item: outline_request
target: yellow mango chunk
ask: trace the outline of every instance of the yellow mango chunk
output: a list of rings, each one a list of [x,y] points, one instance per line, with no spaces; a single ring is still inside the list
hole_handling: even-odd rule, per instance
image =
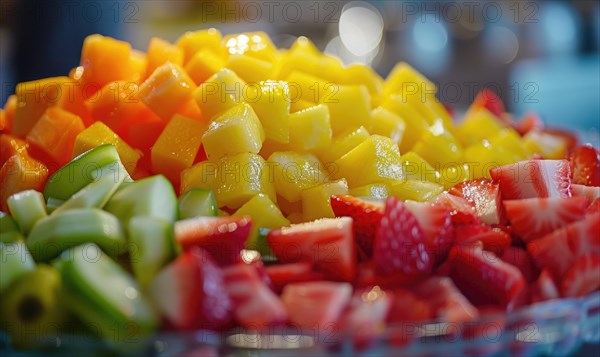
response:
[[[388,94],[402,94],[406,96],[413,95],[421,95],[421,93],[431,94],[435,94],[437,90],[436,85],[430,81],[424,76],[411,66],[404,62],[396,64],[387,77],[384,84],[384,92]]]
[[[302,72],[294,70],[287,76],[283,79],[288,83],[291,101],[293,102],[300,100],[308,102],[317,103],[321,100],[323,96],[327,95],[327,99],[333,96],[332,92],[337,88],[337,85],[333,83],[328,83],[324,80],[315,76]],[[329,89],[329,93],[325,91]]]
[[[374,108],[380,104],[373,101],[378,100],[383,90],[383,80],[370,66],[361,64],[353,64],[348,67],[344,76],[340,80],[340,84],[349,85],[364,85],[367,89],[371,98],[371,106]]]
[[[388,189],[386,184],[370,184],[367,185],[356,187],[349,190],[349,194],[356,197],[361,197],[375,199],[386,199],[389,195]]]
[[[432,165],[434,168],[439,169],[442,165],[461,162],[462,154],[460,145],[450,132],[445,128],[440,120],[430,127],[421,137],[419,141],[415,145],[412,150]]]
[[[128,81],[135,80],[136,73],[130,62],[132,50],[131,46],[128,42],[120,41],[110,37],[106,37],[98,34],[94,34],[86,37],[82,46],[81,59],[80,63],[83,70],[80,77],[82,83],[99,89],[105,85],[113,81],[122,80]]]
[[[156,173],[162,173],[170,180],[176,184],[180,182],[180,176],[182,171],[191,167],[201,145],[202,135],[206,129],[205,123],[179,115],[175,115],[169,122],[158,138],[151,150],[151,154],[152,170]]]
[[[232,55],[227,59],[226,67],[232,70],[241,78],[248,83],[256,83],[270,79],[273,65],[270,62],[246,55]]]
[[[440,179],[439,183],[443,185],[444,189],[447,190],[451,188],[457,184],[461,182],[473,179],[470,167],[470,165],[465,163],[458,163],[454,164],[448,164],[443,166],[440,170]]]
[[[393,112],[382,107],[377,107],[371,111],[371,122],[370,133],[385,136],[390,138],[397,144],[401,143],[406,127],[404,120]]]
[[[102,122],[96,122],[78,134],[75,140],[72,157],[75,157],[91,149],[104,144],[113,144],[117,150],[122,163],[129,173],[132,176],[137,166],[137,163],[141,157],[141,153],[137,150],[133,148],[123,140]]]
[[[246,103],[242,103],[228,110],[211,122],[208,128],[202,137],[202,143],[208,158],[213,161],[227,155],[233,155],[241,153],[253,153],[255,154],[259,152],[265,139],[265,135],[261,124],[252,107]]]
[[[344,155],[370,137],[369,132],[362,126],[345,134],[343,134],[333,139],[332,144],[323,149],[318,151],[317,155],[323,163],[332,163]]]
[[[315,105],[315,102],[305,100],[297,98],[294,98],[294,99],[290,101],[290,112],[293,113],[301,110],[306,109]]]
[[[490,144],[505,150],[511,151],[519,157],[519,161],[527,159],[531,154],[525,143],[527,140],[527,135],[522,139],[520,135],[514,129],[506,127],[487,139]],[[548,147],[554,149],[559,148],[560,144],[553,141],[550,141]],[[563,154],[553,159],[559,159],[566,156],[566,152],[561,152],[560,148],[556,154]],[[563,151],[567,148],[563,146]],[[546,158],[550,159],[550,157],[543,156]]]
[[[260,83],[259,88],[252,100],[248,100],[259,119],[265,132],[265,137],[276,142],[285,144],[289,143],[290,131],[289,125],[290,109],[290,104],[289,89],[286,82],[278,81],[265,81]]]
[[[257,243],[258,231],[259,228],[264,228],[275,229],[290,225],[289,220],[285,218],[281,211],[273,201],[267,196],[263,194],[257,194],[233,213],[233,216],[252,216],[252,229],[246,244],[246,248],[256,250],[264,248]]]
[[[396,114],[404,120],[406,126],[405,130],[406,134],[400,144],[400,148],[401,152],[406,152],[412,149],[412,148],[418,141],[422,135],[428,128],[428,122],[416,109],[412,107],[398,95],[392,95],[384,99],[381,106],[388,109]]]
[[[480,178],[482,177],[491,178],[489,172],[491,168],[514,163],[519,161],[518,156],[512,152],[501,149],[490,144],[486,139],[481,142],[470,146],[464,150],[464,163],[469,166],[469,174],[474,178]]]
[[[330,199],[332,195],[348,195],[348,186],[345,179],[341,179],[333,182],[327,182],[317,186],[304,190],[301,195],[302,196],[303,218],[306,221],[310,221],[322,218],[334,218],[335,215],[331,206]]]
[[[207,48],[202,48],[186,63],[185,69],[192,80],[198,85],[203,84],[206,80],[219,71],[225,66],[225,61],[211,50]]]
[[[389,138],[377,135],[372,135],[339,159],[335,161],[334,169],[336,170],[334,174],[334,178],[346,178],[347,182],[350,187],[355,187],[373,183],[382,183],[404,179],[398,146]]]
[[[286,200],[291,203],[298,202],[301,198],[301,192],[306,189],[316,186],[328,180],[328,174],[324,167],[313,154],[289,151],[287,152],[276,152],[271,155],[268,160],[270,167],[273,171],[275,189],[278,195],[282,196]]]
[[[243,101],[245,91],[249,88],[244,81],[240,78],[232,71],[226,68],[223,68],[209,78],[197,88],[194,94],[194,98],[201,110],[205,118],[211,119],[223,112],[239,104]]]
[[[411,200],[421,202],[427,201],[438,195],[444,191],[443,186],[428,181],[410,180],[404,180],[391,184],[389,187],[389,193],[403,200]]]
[[[458,127],[456,131],[457,138],[460,140],[463,146],[467,146],[479,143],[483,140],[492,136],[493,136],[505,127],[499,122],[496,116],[487,110],[482,108],[483,109],[472,110],[468,111],[462,122]]]
[[[186,32],[176,41],[177,46],[183,50],[184,54],[184,64],[187,64],[197,52],[203,48],[208,48],[217,54],[224,54],[224,50],[221,46],[222,36],[219,30],[211,27],[210,29]]]
[[[302,202],[301,200],[294,202],[290,202],[286,200],[286,199],[279,195],[277,195],[277,204],[280,210],[287,216],[293,213],[297,213],[302,214]]]
[[[271,62],[277,58],[277,49],[267,34],[263,32],[249,32],[247,33],[227,35],[223,38],[222,43],[226,50],[230,56],[239,55],[245,55],[254,57],[261,60]]]
[[[357,86],[353,85],[337,85],[326,88],[326,94],[320,98],[320,102],[326,104],[329,109],[331,120],[331,125],[334,135],[340,134],[350,129],[357,128],[361,126],[369,127],[371,118],[370,116],[371,108],[370,97],[366,87],[361,85]]]
[[[534,130],[527,133],[523,138],[522,144],[529,156],[535,153],[541,154],[544,159],[561,159],[567,156],[568,149],[567,144],[565,141],[558,137],[550,134]],[[517,151],[519,153],[521,153],[521,149]],[[491,139],[489,143],[493,143]]]
[[[154,71],[157,68],[167,62],[170,62],[182,66],[184,58],[184,53],[182,49],[173,44],[169,43],[169,42],[157,37],[150,38],[150,41],[147,50],[146,59],[147,57],[146,77],[150,76]]]
[[[317,50],[312,48],[315,45],[310,44],[306,46],[302,45],[295,45],[300,43],[297,41],[288,52],[279,57],[274,63],[273,78],[278,79],[283,79],[290,75],[292,72],[297,71],[305,73],[314,77],[320,78],[325,82],[336,83],[340,83],[341,79],[346,76],[346,70],[340,60],[333,56],[322,54]]]
[[[191,167],[182,171],[181,175],[180,194],[184,194],[191,189],[198,188],[208,189],[216,192],[218,184],[217,180],[218,170],[218,163],[210,161],[204,161],[194,165]]]
[[[329,110],[327,106],[322,104],[297,112],[293,113],[289,116],[290,144],[290,149],[301,151],[308,151],[321,148],[331,143],[332,133],[330,122]]]
[[[428,181],[436,183],[439,183],[441,176],[441,174],[436,170],[425,160],[416,153],[411,151],[401,156],[401,160],[404,172],[405,177],[410,180]]]

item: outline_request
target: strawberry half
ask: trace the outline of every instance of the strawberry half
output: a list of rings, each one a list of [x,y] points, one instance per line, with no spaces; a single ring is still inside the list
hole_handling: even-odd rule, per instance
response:
[[[353,221],[354,236],[360,256],[365,257],[367,259],[371,258],[373,253],[373,246],[377,229],[383,216],[384,208],[383,204],[362,200],[352,196],[343,196],[335,195],[330,198],[331,205],[336,217],[351,217]]]
[[[567,160],[527,160],[512,164],[494,168],[490,170],[490,174],[495,181],[499,183],[503,199],[507,200],[543,197],[560,197],[564,198],[571,197],[570,178],[570,167]]]
[[[307,262],[297,262],[299,263],[279,264],[272,265],[266,267],[265,270],[273,286],[275,292],[280,293],[287,284],[292,283],[312,281],[323,280],[323,275],[314,271],[311,264]]]
[[[514,301],[525,287],[525,281],[519,269],[503,261],[491,252],[486,252],[480,247],[474,246],[464,247],[456,246],[451,250],[449,261],[451,266],[450,275],[453,280],[462,292],[468,297],[470,301],[477,305],[493,305],[502,307],[506,307]]]
[[[527,250],[537,266],[541,269],[547,269],[552,275],[554,279],[559,280],[564,274],[575,259],[575,257],[570,249],[567,234],[568,226],[553,232],[543,237],[532,242],[527,245]]]
[[[535,130],[540,130],[544,129],[544,122],[537,113],[530,112],[526,114],[519,122],[513,122],[512,127],[522,136],[526,135],[529,132]]]
[[[414,293],[420,298],[427,302],[431,307],[435,317],[445,322],[453,322],[455,323],[471,321],[477,319],[479,315],[478,309],[463,295],[450,278],[446,277],[432,277],[413,288]]]
[[[587,144],[574,149],[570,156],[570,160],[572,175],[572,182],[576,184],[580,184],[588,186],[600,186],[600,152],[590,144]]]
[[[507,217],[515,233],[526,243],[528,243],[566,225],[584,218],[586,209],[588,205],[587,197],[574,197],[568,198],[550,197],[548,198],[534,198],[504,201],[504,205]]]
[[[391,296],[392,303],[386,320],[391,323],[408,322],[421,322],[430,320],[435,317],[435,312],[432,307],[428,302],[409,290],[401,289],[396,289],[386,293]]]
[[[385,289],[394,289],[400,287],[405,287],[413,285],[416,281],[415,277],[411,276],[408,276],[402,272],[398,272],[391,275],[382,275],[377,273],[376,268],[375,260],[363,261],[358,265],[356,278],[354,282],[355,287],[366,288],[377,285]]]
[[[539,274],[539,270],[535,264],[533,260],[525,249],[517,247],[509,247],[505,248],[501,257],[502,260],[518,268],[521,272],[525,280],[529,283],[535,281]]]
[[[590,253],[600,255],[600,213],[591,213],[586,216],[584,220],[572,224],[559,231],[566,235],[570,249],[576,257],[582,256]]]
[[[198,217],[179,221],[175,223],[175,237],[184,250],[197,246],[202,248],[212,255],[213,259],[222,266],[234,264],[241,261],[241,252],[244,248],[252,226],[252,221],[250,217]]]
[[[392,301],[392,297],[377,286],[370,289],[356,291],[351,298],[348,311],[342,319],[342,324],[345,328],[348,334],[352,336],[355,348],[360,349],[364,349],[370,346],[384,331],[382,327],[385,321],[391,306]]]
[[[600,187],[596,186],[587,186],[579,184],[572,184],[572,197],[586,197],[590,205],[595,199],[600,198]]]
[[[490,225],[502,223],[503,219],[503,213],[502,200],[498,183],[493,182],[491,179],[481,178],[462,182],[456,185],[448,191],[451,194],[464,198],[474,206],[477,217],[483,222]]]
[[[461,212],[467,214],[476,214],[475,207],[464,198],[454,195],[447,192],[443,192],[430,201],[439,206],[445,207],[447,209],[454,215],[458,212]]]
[[[267,237],[269,245],[279,261],[285,263],[308,262],[312,264],[316,270],[323,273],[326,278],[338,281],[354,281],[356,269],[356,257],[352,226],[352,219],[347,217],[339,218],[326,218],[306,223],[296,224],[271,231]]]
[[[512,241],[511,236],[506,232],[499,228],[493,228],[483,223],[475,215],[458,212],[452,218],[454,229],[454,245],[470,246],[480,242],[483,244],[483,249],[493,252],[497,254],[501,254],[503,250],[511,245]]]
[[[397,274],[402,274],[410,278],[420,279],[431,273],[433,260],[427,251],[426,238],[416,219],[400,200],[393,196],[389,196],[386,201],[385,212],[377,232],[373,254],[377,273],[386,276]]]
[[[454,239],[454,234],[452,222],[452,218],[450,212],[447,208],[437,205],[433,205],[429,203],[411,201],[407,201],[403,204],[415,217],[425,236],[426,244],[428,252],[435,258],[436,263],[440,263],[445,260]]]
[[[497,94],[488,88],[482,89],[475,98],[472,105],[474,107],[486,108],[488,110],[499,118],[501,119],[506,110],[502,101]]]
[[[600,197],[598,198],[596,198],[588,207],[586,211],[586,214],[591,215],[596,213],[600,213]]]
[[[600,255],[594,254],[587,254],[577,259],[565,274],[561,284],[561,292],[564,297],[580,297],[585,296],[594,291],[600,288]]]
[[[174,327],[181,330],[207,329],[214,330],[219,329],[227,325],[231,319],[232,303],[224,284],[223,272],[215,263],[209,254],[200,248],[196,247],[183,253],[160,272],[150,285],[149,292],[159,310]]]
[[[556,285],[550,273],[546,270],[542,270],[537,280],[533,284],[530,288],[530,298],[532,303],[535,303],[560,298],[560,294]]]

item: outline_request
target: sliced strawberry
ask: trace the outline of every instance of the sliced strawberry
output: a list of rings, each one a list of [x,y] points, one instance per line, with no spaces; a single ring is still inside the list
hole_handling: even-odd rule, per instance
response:
[[[474,206],[477,217],[483,222],[489,225],[503,223],[503,213],[502,200],[498,183],[493,182],[492,179],[480,178],[462,182],[456,185],[448,191],[451,194],[464,198]]]
[[[413,290],[416,295],[428,303],[431,307],[435,317],[445,322],[451,322],[455,323],[472,321],[478,318],[479,314],[478,309],[472,305],[470,301],[461,293],[450,278],[446,277],[431,277],[414,288]]]
[[[241,258],[242,262],[247,264],[255,268],[257,273],[265,285],[274,290],[274,287],[270,278],[266,271],[264,263],[261,255],[259,251],[247,249],[243,249],[240,254],[241,254]]]
[[[485,108],[495,115],[501,119],[506,110],[502,101],[497,94],[488,88],[482,89],[475,98],[472,106],[475,107]]]
[[[547,269],[552,275],[555,280],[559,280],[563,275],[575,259],[574,254],[569,246],[568,231],[569,225],[553,232],[543,237],[532,242],[527,245],[527,250],[537,266],[541,269]]]
[[[421,322],[430,320],[435,317],[435,312],[430,303],[429,303],[409,290],[401,289],[395,289],[386,293],[391,296],[392,303],[386,320],[391,323],[410,322]]]
[[[512,303],[518,296],[525,287],[525,281],[520,271],[515,267],[510,264],[504,262],[491,252],[486,252],[480,247],[465,247],[455,246],[450,253],[449,261],[451,266],[450,276],[463,293],[468,297],[470,301],[477,305],[493,305],[505,307]]]
[[[595,199],[600,198],[600,187],[596,186],[587,186],[579,184],[572,184],[572,196],[577,197],[585,197],[588,199],[588,203],[592,203]]]
[[[323,278],[323,274],[314,271],[311,264],[307,262],[297,262],[299,263],[279,264],[272,265],[266,267],[265,270],[272,283],[275,292],[279,293],[283,290],[284,286],[290,283],[313,281],[322,280]]]
[[[180,330],[208,329],[213,330],[219,329],[227,325],[231,319],[232,303],[224,284],[223,272],[215,263],[209,254],[200,248],[196,247],[183,253],[160,272],[151,284],[149,291],[156,305],[172,326]]]
[[[359,263],[358,270],[354,285],[360,288],[368,288],[376,285],[386,289],[393,289],[401,287],[407,287],[415,284],[416,280],[414,277],[408,276],[402,272],[398,272],[391,275],[384,276],[376,273],[376,263],[372,260]]]
[[[370,346],[384,331],[383,327],[392,303],[392,296],[382,290],[377,286],[370,289],[356,291],[350,301],[349,308],[342,320],[342,324],[345,328],[348,334],[352,336],[355,348],[361,350]]]
[[[551,197],[547,198],[534,198],[504,201],[504,205],[507,217],[515,233],[526,243],[528,243],[566,225],[584,218],[588,203],[586,197],[574,197],[568,198]]]
[[[533,282],[537,278],[539,274],[539,270],[535,264],[533,260],[525,249],[517,247],[508,247],[505,248],[501,257],[502,260],[518,268],[521,272],[525,280],[529,283]]]
[[[300,328],[302,333],[319,332],[317,336],[327,337],[326,332],[335,332],[340,331],[342,327],[339,322],[342,313],[350,300],[352,293],[352,287],[347,283],[339,283],[333,282],[322,281],[318,282],[308,282],[289,284],[285,286],[281,298],[288,312],[290,320],[290,324],[296,328]]]
[[[288,315],[284,306],[278,296],[274,294],[272,290],[263,283],[255,268],[247,264],[235,264],[224,269],[224,278],[226,289],[234,304],[234,315],[237,322],[242,326],[249,329],[258,330],[269,328],[271,326],[286,323]]]
[[[588,186],[600,186],[600,152],[590,144],[587,144],[574,149],[570,156],[570,160],[572,175],[572,182],[576,184],[580,184]]]
[[[450,212],[447,208],[437,205],[433,205],[429,203],[425,203],[410,201],[405,201],[405,206],[415,217],[425,236],[427,249],[434,258],[436,263],[440,263],[445,260],[453,241],[454,236],[452,220]]]
[[[507,200],[543,197],[571,197],[570,178],[570,167],[567,160],[527,160],[512,164],[494,168],[490,170],[490,174],[495,181],[499,183],[503,199]]]
[[[367,258],[371,258],[373,253],[373,246],[377,228],[383,216],[384,209],[384,205],[376,202],[371,202],[351,196],[341,196],[335,195],[330,198],[331,205],[336,217],[351,217],[353,220],[353,226],[356,244],[362,255]]]
[[[571,251],[576,258],[588,254],[596,254],[600,255],[600,213],[591,213],[593,214],[588,214],[584,220],[574,223],[557,232],[566,236]]]
[[[596,213],[600,213],[600,197],[598,198],[596,198],[588,207],[586,211],[586,214],[591,215]]]
[[[561,284],[561,292],[564,297],[580,297],[585,296],[594,291],[600,288],[600,255],[594,254],[587,254],[577,259],[565,274]]]
[[[530,112],[526,114],[520,121],[512,124],[513,128],[522,136],[523,136],[529,132],[535,130],[540,130],[544,129],[544,122],[537,113]]]
[[[396,274],[403,274],[410,278],[420,279],[431,273],[433,260],[427,251],[426,238],[416,219],[398,198],[391,196],[386,201],[385,213],[377,232],[373,254],[377,273],[384,276],[388,276]]]
[[[444,207],[450,211],[453,215],[459,212],[467,214],[476,214],[475,207],[464,198],[459,196],[453,195],[447,192],[443,192],[430,201],[437,205]]]
[[[459,212],[452,217],[454,228],[454,241],[455,245],[467,246],[475,244],[480,241],[483,245],[483,249],[493,252],[497,254],[501,254],[503,250],[511,245],[512,241],[511,236],[500,228],[493,228],[483,223],[475,216],[471,214],[466,214],[462,212]]]
[[[327,218],[306,223],[296,224],[271,231],[266,238],[277,259],[284,263],[307,262],[311,263],[317,271],[322,272],[327,279],[352,282],[355,278],[356,266],[356,257],[352,226],[352,219],[347,217]]]
[[[197,246],[202,248],[212,255],[216,262],[223,266],[237,263],[241,261],[241,252],[244,247],[252,226],[252,221],[250,217],[197,217],[176,222],[174,230],[176,239],[185,251],[192,247]]]
[[[537,280],[533,284],[530,288],[530,294],[531,302],[534,303],[561,298],[557,287],[550,273],[546,270],[542,270]]]

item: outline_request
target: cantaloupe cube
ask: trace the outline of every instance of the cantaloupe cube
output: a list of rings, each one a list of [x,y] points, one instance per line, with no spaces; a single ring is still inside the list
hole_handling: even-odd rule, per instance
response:
[[[255,93],[252,94],[252,100],[248,100],[258,117],[264,129],[266,138],[278,143],[289,144],[289,127],[290,105],[289,89],[286,82],[269,80],[260,83]]]
[[[444,190],[443,186],[429,181],[411,180],[402,180],[391,184],[389,187],[390,194],[396,196],[402,200],[411,200],[421,202],[427,201],[442,193]]]
[[[0,134],[0,168],[11,156],[21,153],[27,153],[27,148],[28,144],[23,140],[8,134]]]
[[[222,37],[220,31],[214,28],[209,28],[209,29],[194,31],[190,31],[183,34],[176,42],[177,46],[183,50],[184,54],[184,64],[187,64],[197,52],[204,48],[207,48],[220,55],[225,53],[221,45]]]
[[[406,125],[403,119],[393,112],[382,107],[377,107],[371,111],[371,125],[370,130],[371,134],[375,134],[388,137],[398,144],[400,144],[405,133]]]
[[[7,200],[12,194],[29,189],[42,191],[48,176],[48,170],[45,165],[31,158],[27,153],[23,152],[12,156],[3,164],[0,170],[0,210],[4,212],[8,212]]]
[[[248,55],[265,61],[272,62],[277,56],[277,49],[267,34],[263,32],[247,32],[247,33],[227,35],[223,38],[222,44],[226,49],[229,55]]]
[[[331,206],[330,199],[332,195],[348,195],[348,186],[345,179],[341,179],[333,182],[327,182],[305,190],[301,194],[302,198],[303,218],[305,221],[309,221],[321,218],[334,218],[335,215]]]
[[[201,84],[224,67],[225,65],[225,61],[211,50],[207,48],[202,48],[186,63],[185,69],[188,74],[197,85]]]
[[[289,118],[290,141],[289,145],[292,150],[305,151],[317,150],[331,144],[332,134],[329,111],[327,106],[322,104],[309,108],[291,114]]]
[[[369,132],[362,126],[345,134],[340,135],[332,140],[332,144],[318,151],[317,155],[324,164],[332,163],[344,155],[370,137]]]
[[[232,71],[225,67],[213,75],[200,85],[194,93],[194,97],[203,114],[206,119],[211,120],[225,111],[241,103],[244,98],[244,92],[249,88],[244,81],[240,78]]]
[[[157,37],[152,37],[149,43],[146,56],[147,60],[146,73],[145,78],[149,77],[153,73],[155,69],[167,62],[170,62],[183,67],[184,54],[183,50],[177,46],[167,41]]]
[[[328,180],[328,174],[325,168],[313,154],[288,151],[286,152],[276,152],[271,155],[268,160],[270,167],[273,171],[275,188],[276,192],[290,203],[296,202],[301,199],[301,192],[306,189],[316,186]]]
[[[257,194],[233,213],[233,216],[252,216],[252,230],[246,244],[247,249],[252,249],[262,251],[264,251],[266,247],[257,240],[258,236],[258,229],[263,228],[276,229],[290,224],[289,220],[287,220],[277,206],[267,195],[261,194]]]
[[[362,186],[356,187],[349,190],[349,194],[357,197],[361,197],[375,199],[386,199],[389,195],[388,188],[386,184],[369,184]]]
[[[331,125],[334,135],[340,134],[350,129],[357,128],[361,126],[370,127],[371,115],[370,117],[371,107],[370,96],[366,88],[361,85],[333,85],[325,88],[325,94],[320,97],[320,102],[326,104],[329,108],[331,119]]]
[[[241,153],[252,153],[257,154],[260,150],[264,141],[265,137],[262,126],[250,104],[242,103],[228,110],[211,122],[208,128],[202,137],[202,143],[209,159],[213,161],[227,155],[233,155]]]
[[[273,65],[272,63],[264,60],[247,55],[240,55],[236,54],[230,56],[227,61],[226,67],[232,70],[243,80],[248,83],[258,83],[270,79]]]

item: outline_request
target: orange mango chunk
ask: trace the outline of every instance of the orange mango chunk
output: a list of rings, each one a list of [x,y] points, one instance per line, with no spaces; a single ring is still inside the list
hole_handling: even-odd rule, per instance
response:
[[[205,48],[198,51],[190,60],[186,65],[185,69],[188,74],[197,85],[199,85],[204,82],[209,78],[220,70],[225,66],[225,61],[208,48]]]
[[[81,74],[81,82],[86,86],[92,87],[98,90],[108,83],[118,80],[135,80],[135,74],[136,68],[131,64],[132,52],[131,45],[126,42],[103,36],[98,34],[88,36],[84,41],[81,58],[81,66],[83,70]]]
[[[0,168],[10,157],[23,152],[27,153],[27,143],[23,140],[19,138],[12,136],[8,134],[0,134]]]
[[[222,53],[224,54],[224,50],[221,46],[222,36],[219,30],[211,27],[210,29],[186,32],[176,41],[177,46],[183,50],[184,54],[184,64],[187,64],[196,53],[203,48],[208,48],[212,50],[217,54]]]
[[[0,170],[0,210],[8,213],[8,208],[6,202],[8,198],[13,194],[21,191],[30,189],[42,191],[49,174],[47,167],[43,164],[33,159],[27,153],[20,153],[12,156],[3,164]]]
[[[184,53],[182,49],[173,44],[169,43],[169,42],[157,37],[150,38],[150,41],[147,50],[146,58],[147,60],[146,73],[145,78],[149,77],[153,73],[155,69],[167,62],[170,62],[181,66],[183,65]]]

